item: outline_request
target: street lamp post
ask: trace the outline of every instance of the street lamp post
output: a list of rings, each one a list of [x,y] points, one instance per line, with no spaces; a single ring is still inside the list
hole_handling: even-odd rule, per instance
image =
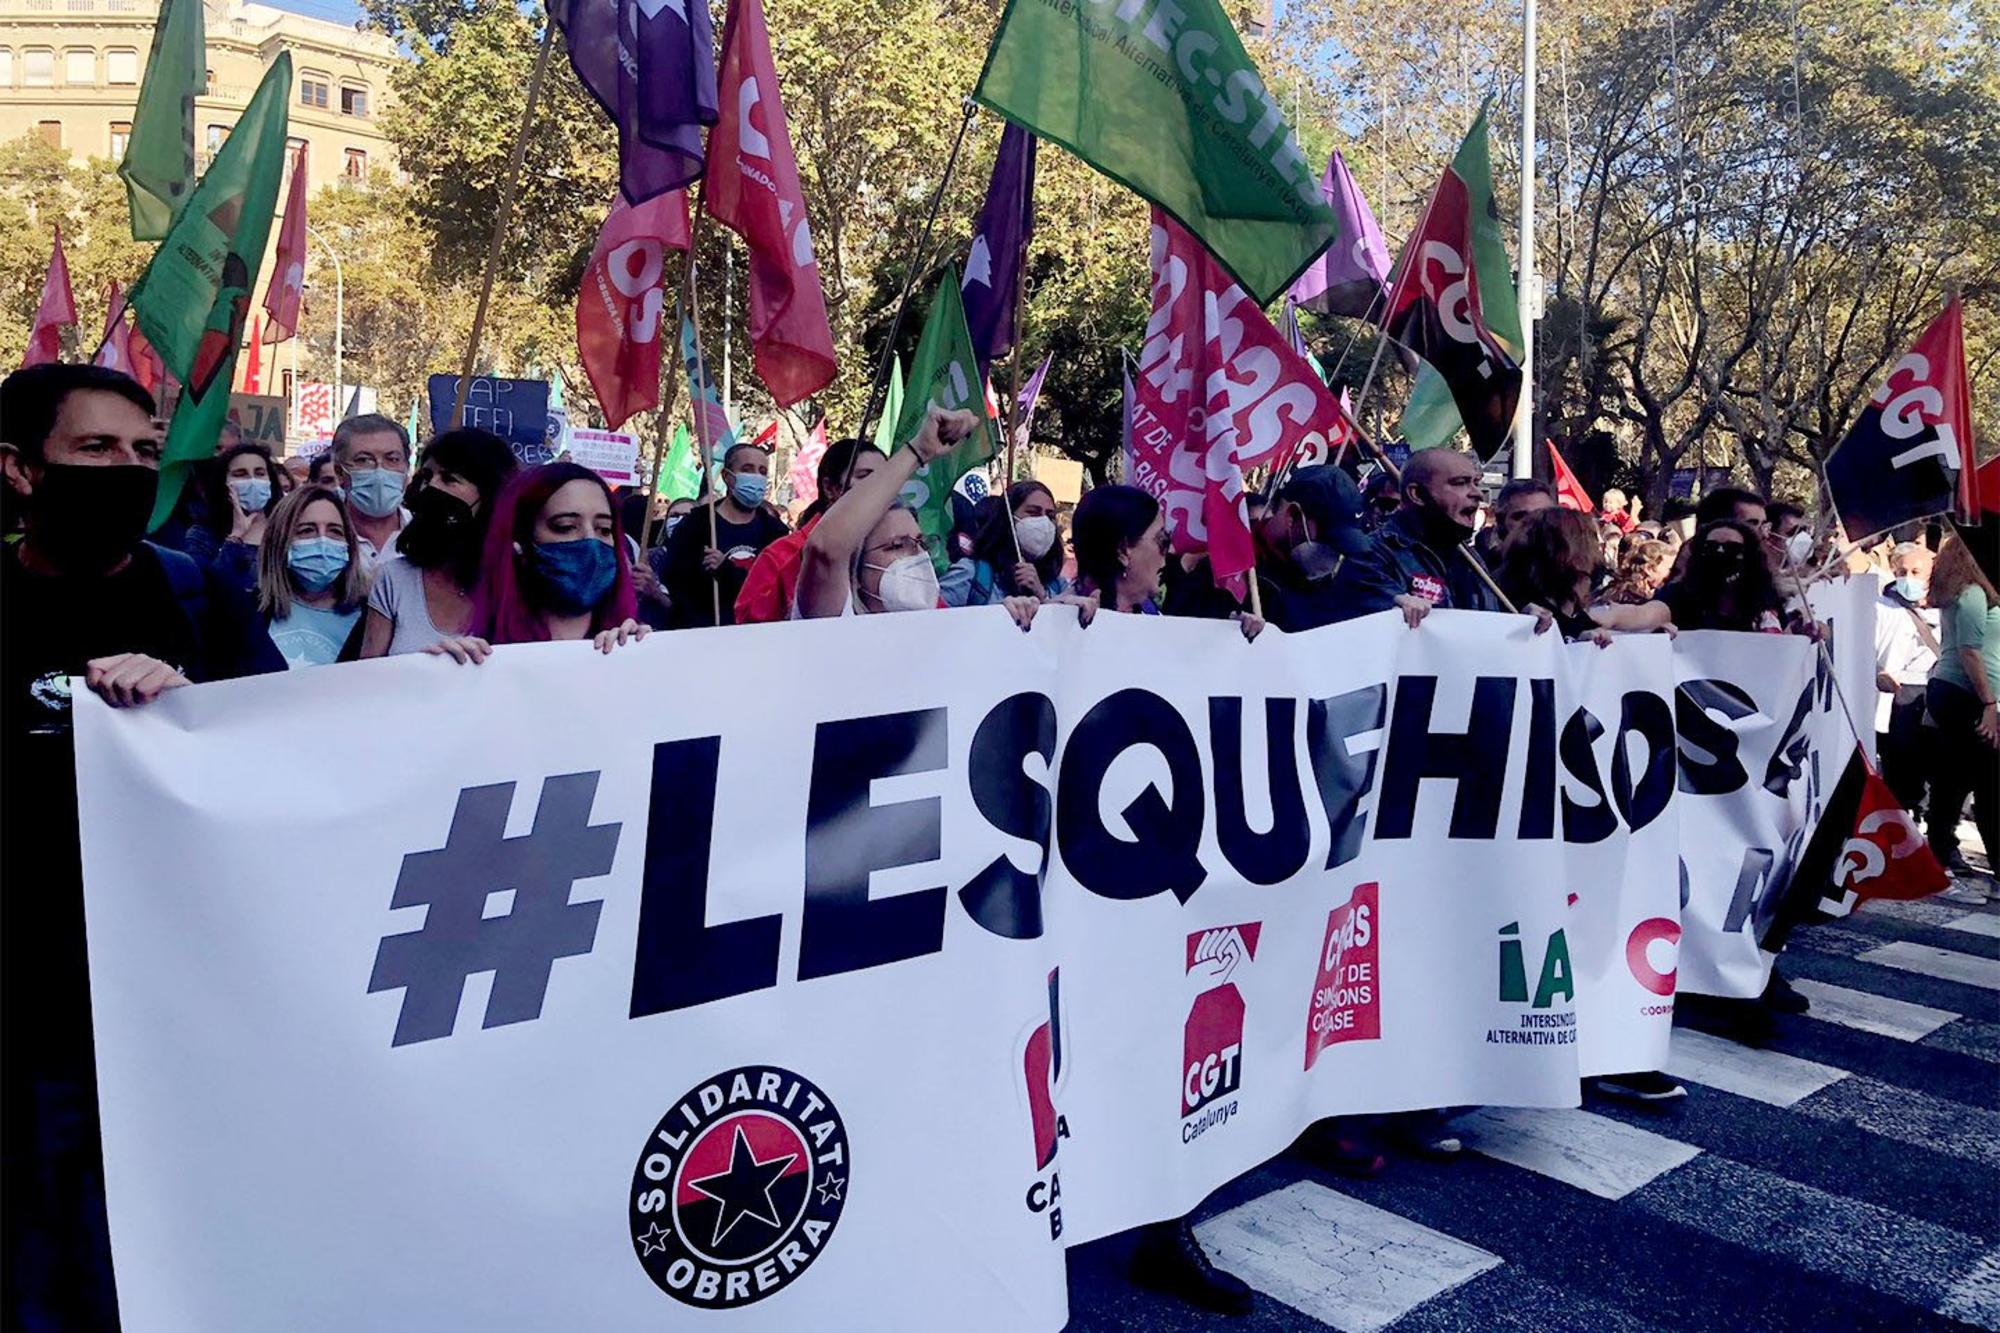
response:
[[[1540,311],[1540,284],[1535,257],[1536,109],[1537,50],[1536,46],[1537,0],[1523,0],[1523,66],[1521,176],[1520,199],[1518,311],[1522,337],[1521,362],[1523,378],[1514,431],[1511,474],[1518,479],[1532,476],[1536,394],[1535,375],[1535,324]]]
[[[334,342],[335,372],[335,419],[337,424],[344,410],[345,401],[344,386],[344,275],[339,257],[332,247],[318,231],[308,226],[307,231],[310,238],[322,247],[333,265],[336,277],[336,304]]]

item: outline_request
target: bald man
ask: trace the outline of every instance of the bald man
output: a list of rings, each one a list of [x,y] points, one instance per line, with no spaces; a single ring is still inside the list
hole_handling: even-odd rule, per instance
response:
[[[1399,510],[1376,532],[1376,547],[1367,571],[1368,581],[1382,597],[1411,596],[1440,608],[1498,611],[1501,605],[1458,549],[1472,540],[1475,517],[1484,499],[1480,465],[1471,454],[1438,447],[1414,453],[1401,474]]]

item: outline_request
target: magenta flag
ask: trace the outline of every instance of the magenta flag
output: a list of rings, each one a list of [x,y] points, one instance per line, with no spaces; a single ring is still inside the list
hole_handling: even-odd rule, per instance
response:
[[[780,406],[790,406],[830,383],[836,369],[834,347],[799,178],[760,0],[732,0],[725,28],[719,97],[726,112],[711,133],[704,207],[711,216],[743,237],[749,252],[749,329],[756,372]]]
[[[75,325],[77,316],[60,228],[55,228],[54,243],[40,301],[22,363],[24,367],[60,360],[60,328]]]
[[[1289,293],[1297,304],[1318,313],[1379,320],[1386,301],[1390,261],[1381,230],[1339,151],[1334,152],[1325,173],[1321,190],[1335,214],[1339,228],[1335,241],[1295,281]]]
[[[293,336],[297,327],[303,291],[303,276],[308,242],[306,213],[307,177],[307,149],[302,146],[298,152],[279,233],[274,267],[264,304],[269,319],[264,328],[264,339],[275,344]]]
[[[618,194],[602,226],[578,292],[575,321],[579,356],[611,430],[616,430],[633,415],[659,402],[665,293],[665,252],[688,249],[691,229],[686,193],[678,190],[654,196],[635,206]]]

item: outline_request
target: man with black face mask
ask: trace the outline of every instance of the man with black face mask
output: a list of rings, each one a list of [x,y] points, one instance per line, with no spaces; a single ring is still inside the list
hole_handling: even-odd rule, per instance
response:
[[[1416,597],[1435,608],[1498,611],[1502,606],[1469,559],[1475,519],[1484,497],[1479,464],[1470,454],[1443,448],[1416,451],[1401,474],[1401,507],[1375,533],[1376,550],[1365,571],[1366,582],[1383,605],[1398,597]]]
[[[1359,488],[1343,470],[1330,464],[1296,468],[1259,525],[1260,567],[1266,571],[1266,611],[1270,622],[1289,632],[1314,628],[1397,607],[1414,628],[1431,607],[1423,598],[1392,592],[1382,575],[1374,541],[1365,530],[1365,502]]]
[[[4,1190],[6,1327],[115,1328],[91,1045],[70,693],[72,676],[115,707],[139,706],[190,683],[286,669],[245,595],[208,574],[189,557],[142,540],[155,502],[162,446],[151,397],[126,375],[94,366],[46,364],[16,372],[0,384],[0,469],[26,533],[0,555],[0,857],[0,1190]]]

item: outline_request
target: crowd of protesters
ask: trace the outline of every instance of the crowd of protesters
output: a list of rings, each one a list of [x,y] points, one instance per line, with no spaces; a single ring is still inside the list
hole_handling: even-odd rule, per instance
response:
[[[68,691],[72,677],[116,707],[141,706],[180,685],[420,652],[476,667],[499,645],[574,638],[609,653],[656,630],[1001,605],[1025,631],[1048,603],[1072,605],[1086,625],[1097,613],[1235,618],[1251,640],[1268,624],[1288,633],[1392,611],[1416,631],[1436,608],[1533,615],[1540,630],[1610,647],[1619,634],[1712,629],[1817,635],[1803,587],[1833,562],[1799,506],[1724,487],[1646,520],[1638,499],[1606,490],[1594,515],[1562,507],[1546,482],[1510,481],[1489,504],[1476,459],[1447,449],[1417,453],[1399,474],[1300,466],[1248,505],[1257,560],[1249,597],[1218,589],[1201,553],[1176,551],[1159,502],[1131,485],[1097,485],[1067,514],[1046,485],[1023,480],[963,511],[941,550],[901,496],[914,473],[973,426],[969,415],[933,412],[915,438],[888,455],[858,440],[833,443],[818,464],[818,496],[793,529],[771,500],[766,452],[738,444],[720,460],[722,492],[700,503],[617,495],[596,473],[565,460],[524,469],[503,440],[477,429],[446,430],[416,452],[402,427],[380,415],[349,418],[309,466],[230,440],[156,525],[163,436],[150,395],[117,371],[52,363],[17,372],[0,385],[0,453],[9,530],[0,562],[0,652],[5,716],[0,765],[14,835],[0,841],[4,894],[5,1125],[9,1268],[28,1277],[19,1308],[61,1310],[45,1326],[115,1327],[104,1235]],[[2000,596],[1960,544],[1911,534],[1848,558],[1885,576],[1876,632],[1881,767],[1970,902],[1987,897],[1956,844],[1968,800],[1986,850],[1996,846]],[[1210,1265],[1184,1221],[1147,1229],[1137,1275],[1213,1310],[1247,1309],[1247,1288]],[[1326,1150],[1344,1170],[1382,1170],[1384,1144],[1447,1156],[1460,1147],[1440,1119],[1417,1117],[1327,1127]],[[1641,1072],[1599,1081],[1599,1092],[1651,1101],[1683,1093],[1666,1075]],[[1806,1001],[1775,975],[1765,1006],[1802,1011]]]

